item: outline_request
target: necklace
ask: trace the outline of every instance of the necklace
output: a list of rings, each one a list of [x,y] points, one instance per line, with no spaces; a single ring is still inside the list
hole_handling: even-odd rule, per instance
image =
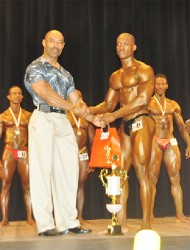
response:
[[[75,122],[77,129],[77,135],[81,135],[80,124],[81,126],[81,119],[80,117],[77,121],[76,117],[72,111],[71,110],[71,114]]]
[[[9,109],[14,120],[15,126],[16,126],[16,130],[14,131],[16,135],[19,135],[20,133],[19,127],[20,123],[20,121],[22,111],[20,107],[18,119],[16,119],[15,115],[10,106]]]
[[[159,106],[161,110],[162,116],[162,120],[163,124],[165,121],[164,114],[165,116],[166,108],[166,100],[164,97],[164,108],[163,110],[162,106],[154,94],[154,98]]]

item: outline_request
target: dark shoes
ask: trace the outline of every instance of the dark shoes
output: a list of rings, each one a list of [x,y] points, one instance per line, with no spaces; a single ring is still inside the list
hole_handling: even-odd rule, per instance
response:
[[[60,231],[56,234],[61,235],[65,235],[69,233],[69,230],[67,229],[63,231]]]
[[[80,227],[77,227],[69,229],[59,232],[55,229],[47,230],[38,234],[40,236],[50,236],[61,235],[65,235],[69,233],[70,232],[77,234],[87,234],[92,232],[92,230],[90,229],[84,229]]]
[[[57,235],[57,231],[54,229],[49,229],[51,230],[47,230],[38,234],[40,236],[53,236]]]
[[[70,233],[71,232],[77,234],[87,234],[92,232],[92,230],[90,229],[84,229],[80,227],[74,227],[76,228],[72,228],[68,229]]]

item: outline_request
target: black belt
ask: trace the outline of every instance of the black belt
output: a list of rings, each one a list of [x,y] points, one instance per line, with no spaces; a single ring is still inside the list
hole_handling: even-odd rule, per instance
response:
[[[42,112],[49,113],[53,112],[62,114],[66,114],[66,111],[62,109],[50,106],[46,104],[43,103],[38,105],[38,110]]]

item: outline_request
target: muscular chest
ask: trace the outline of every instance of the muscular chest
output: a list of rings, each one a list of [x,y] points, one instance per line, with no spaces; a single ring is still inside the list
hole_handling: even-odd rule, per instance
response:
[[[126,104],[132,100],[137,94],[138,88],[140,81],[140,80],[136,71],[136,67],[130,67],[132,68],[124,69],[126,70],[121,69],[118,71],[116,75],[114,75],[114,76],[111,87],[119,93],[119,100],[120,104]]]
[[[138,85],[139,81],[139,79],[136,72],[135,68],[131,67],[133,68],[128,69],[123,71],[121,75],[121,82],[123,87],[125,87],[130,88]]]
[[[16,118],[16,123],[11,114],[8,114],[4,116],[3,123],[5,127],[13,127],[17,125],[17,124],[22,127],[27,127],[29,122],[29,118],[28,117],[27,118],[25,114],[21,114],[20,121],[19,121],[17,116]]]
[[[132,68],[124,69],[120,69],[118,73],[115,78],[116,86],[121,87],[127,88],[131,88],[137,86],[139,83],[139,78],[136,72],[136,67],[130,67]]]
[[[158,116],[162,115],[160,116],[166,115],[170,115],[174,116],[173,115],[175,111],[175,106],[171,104],[173,103],[169,101],[168,102],[167,100],[165,104],[157,104],[159,103],[155,101],[154,98],[152,98],[148,106],[148,109],[150,113],[154,116],[158,115]]]

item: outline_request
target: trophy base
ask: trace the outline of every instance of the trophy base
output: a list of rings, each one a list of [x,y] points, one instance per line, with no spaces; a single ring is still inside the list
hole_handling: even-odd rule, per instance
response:
[[[121,225],[108,225],[108,231],[106,235],[111,236],[115,236],[124,235],[121,230]]]

